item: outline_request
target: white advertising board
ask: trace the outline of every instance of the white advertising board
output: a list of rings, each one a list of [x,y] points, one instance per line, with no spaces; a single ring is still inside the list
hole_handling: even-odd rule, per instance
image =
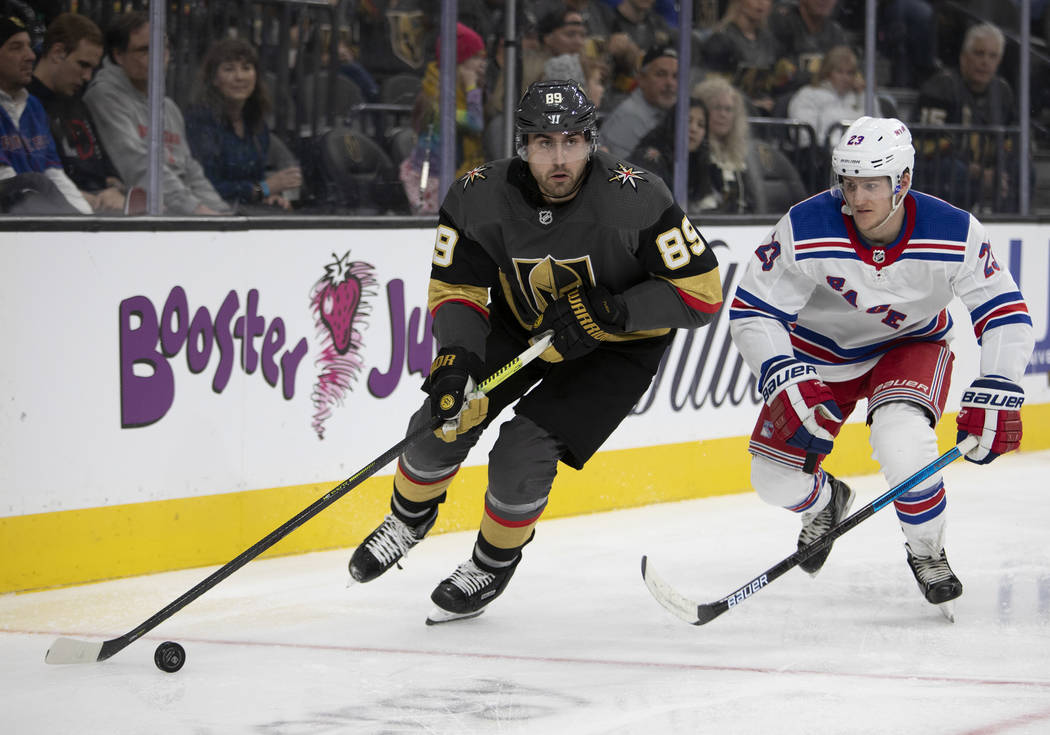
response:
[[[419,385],[434,353],[426,305],[432,230],[378,229],[297,231],[42,233],[8,235],[0,246],[0,336],[5,350],[0,379],[0,517],[341,480],[395,443],[423,397]],[[651,390],[605,447],[619,449],[749,434],[755,414],[753,380],[730,343],[724,312],[711,328],[679,333]],[[1015,273],[1029,302],[1039,344],[1025,385],[1029,402],[1050,402],[1045,373],[1050,369],[1050,340],[1047,332],[1050,225],[999,225],[989,227],[999,264]],[[754,226],[705,228],[700,227],[720,258],[723,279],[732,287],[769,228]],[[976,350],[966,309],[955,303],[957,369],[949,407],[977,369]],[[491,436],[472,453],[470,463],[484,464]]]

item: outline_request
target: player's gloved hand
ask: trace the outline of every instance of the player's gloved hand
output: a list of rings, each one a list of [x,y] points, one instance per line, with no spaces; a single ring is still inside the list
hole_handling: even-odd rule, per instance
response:
[[[1022,424],[1020,409],[1024,401],[1024,390],[1015,383],[1001,376],[986,376],[975,379],[964,392],[957,420],[957,443],[967,435],[973,435],[979,438],[979,445],[964,456],[966,460],[979,464],[988,464],[1000,455],[1018,449],[1022,434]]]
[[[488,397],[475,387],[484,366],[477,355],[461,347],[447,347],[440,350],[432,365],[430,375],[422,387],[429,393],[432,417],[442,419],[443,423],[434,433],[445,442],[453,442],[460,435],[475,427],[485,419],[488,409]]]
[[[626,308],[621,298],[612,294],[602,285],[586,291],[578,287],[548,305],[541,316],[533,325],[533,333],[538,334],[551,330],[554,334],[552,344],[539,357],[550,362],[576,359],[589,353],[613,334],[624,332],[627,316]]]
[[[825,455],[831,453],[834,437],[831,431],[843,418],[829,387],[821,380],[815,368],[792,357],[781,355],[770,359],[763,365],[760,380],[761,392],[768,406],[776,433],[789,445],[809,452]]]

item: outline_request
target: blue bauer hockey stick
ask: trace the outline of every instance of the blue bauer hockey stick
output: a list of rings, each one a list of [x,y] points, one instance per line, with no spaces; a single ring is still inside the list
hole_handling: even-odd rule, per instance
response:
[[[743,602],[773,581],[868,518],[887,505],[977,446],[979,439],[975,436],[969,435],[954,447],[862,508],[833,526],[821,536],[721,599],[708,603],[699,603],[687,598],[658,576],[644,555],[641,560],[642,575],[646,585],[653,597],[672,614],[693,625],[703,625]]]

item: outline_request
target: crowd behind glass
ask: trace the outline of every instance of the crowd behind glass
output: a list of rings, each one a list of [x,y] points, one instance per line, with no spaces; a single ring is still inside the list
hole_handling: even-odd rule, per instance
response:
[[[454,125],[442,127],[439,21],[447,6],[434,0],[228,0],[174,0],[165,6],[162,211],[167,216],[434,215],[442,197],[442,135],[454,135],[451,176],[460,176],[488,160],[512,155],[506,112],[507,59],[518,90],[539,79],[575,79],[600,110],[599,144],[624,161],[673,187],[676,162],[687,171],[683,205],[691,214],[780,215],[794,203],[827,187],[829,153],[849,121],[865,114],[864,0],[695,0],[690,33],[682,43],[678,5],[667,0],[458,1],[455,30]],[[149,161],[151,27],[148,2],[0,0],[0,212],[17,215],[135,215],[146,213]],[[930,0],[888,0],[877,4],[874,113],[908,122],[917,143],[917,188],[979,213],[1021,212],[1021,131],[1031,129],[1026,145],[1046,147],[1050,85],[1033,84],[1028,118],[1018,116],[1019,56],[1009,18],[980,16],[987,4],[931,4]],[[675,125],[686,124],[685,149],[676,157]],[[675,114],[679,98],[688,101],[688,115]],[[507,43],[506,28],[516,28],[517,43]],[[1035,198],[1032,212],[1050,205]],[[1028,192],[1038,191],[1028,172]],[[1036,65],[1032,79],[1047,71]]]

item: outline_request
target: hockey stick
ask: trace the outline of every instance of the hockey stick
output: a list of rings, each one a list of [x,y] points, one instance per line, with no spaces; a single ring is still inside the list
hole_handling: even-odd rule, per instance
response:
[[[647,587],[655,599],[670,612],[685,621],[694,625],[703,625],[744,601],[776,579],[865,520],[897,498],[977,446],[978,440],[977,436],[969,435],[957,445],[861,509],[836,524],[821,536],[723,598],[714,602],[700,603],[688,599],[657,575],[643,555],[641,562],[642,575]]]
[[[435,419],[408,435],[385,452],[276,529],[132,630],[119,637],[101,642],[89,642],[62,637],[55,640],[46,653],[45,662],[49,664],[89,663],[108,659],[215,586],[336,501],[397,457],[407,448],[440,426],[440,419]],[[486,394],[505,381],[538,356],[550,345],[553,334],[547,331],[527,349],[480,383],[477,390]]]

